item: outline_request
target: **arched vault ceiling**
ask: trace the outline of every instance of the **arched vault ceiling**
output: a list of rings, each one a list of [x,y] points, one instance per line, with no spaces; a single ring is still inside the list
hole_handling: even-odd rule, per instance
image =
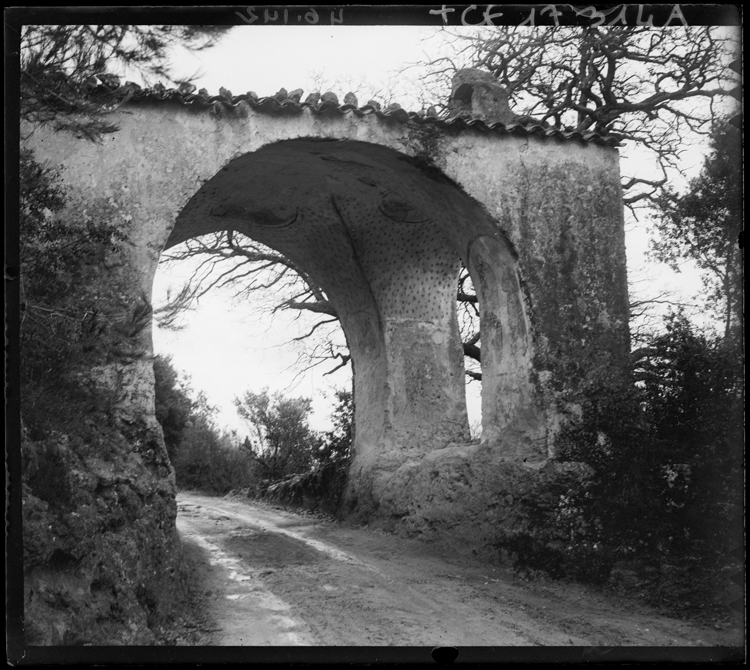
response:
[[[302,139],[280,142],[234,159],[200,189],[184,208],[168,241],[168,248],[189,238],[231,228],[279,251],[300,265],[333,295],[339,309],[356,308],[343,303],[362,298],[355,284],[361,280],[370,286],[381,309],[392,315],[431,320],[442,318],[432,294],[436,286],[455,281],[455,265],[473,238],[496,231],[485,211],[438,171],[419,165],[415,160],[384,147],[352,141]]]
[[[395,224],[394,231],[430,222],[442,227],[453,218],[464,215],[470,210],[477,223],[486,216],[479,205],[470,199],[436,170],[418,167],[416,160],[383,147],[356,141],[302,139],[280,142],[232,160],[193,196],[179,217],[166,246],[170,247],[190,238],[231,227],[248,234],[291,226],[298,230],[303,229],[310,213],[337,207],[339,202],[358,203],[362,209],[376,208],[385,220]]]

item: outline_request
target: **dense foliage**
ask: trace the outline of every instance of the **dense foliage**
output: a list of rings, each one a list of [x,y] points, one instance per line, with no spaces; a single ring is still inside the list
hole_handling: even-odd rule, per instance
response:
[[[224,494],[232,490],[246,487],[255,479],[255,468],[251,458],[241,449],[238,441],[233,435],[221,432],[211,420],[204,416],[200,416],[193,419],[186,428],[180,448],[173,461],[178,488],[203,491],[207,493]]]
[[[260,393],[246,392],[242,398],[234,399],[239,416],[247,422],[254,433],[246,443],[246,448],[261,469],[265,479],[274,482],[286,476],[303,472],[309,468],[316,439],[308,424],[308,418],[312,408],[311,400],[304,398],[286,398],[277,393],[270,397],[267,390]]]
[[[335,394],[337,403],[331,416],[333,428],[317,437],[315,448],[312,454],[312,465],[306,471],[285,478],[279,482],[268,487],[266,494],[269,498],[315,510],[320,510],[335,516],[341,515],[343,498],[345,492],[352,453],[353,423],[353,397],[350,391],[339,390]]]
[[[317,450],[313,455],[314,461],[319,465],[324,466],[329,463],[338,464],[350,460],[353,435],[353,420],[354,408],[352,391],[339,390],[334,393],[337,402],[331,416],[333,428],[325,433]]]
[[[262,468],[260,473],[263,477],[255,491],[267,498],[335,515],[340,514],[350,463],[353,432],[353,400],[351,392],[340,390],[335,393],[336,403],[331,416],[332,429],[323,433],[313,432],[307,426],[306,416],[310,408],[308,399],[285,399],[277,394],[271,401],[265,392],[261,394],[246,394],[237,404],[241,415],[250,420],[255,427],[259,441],[254,445],[247,439],[246,445]],[[282,462],[286,465],[283,470],[278,467]]]
[[[200,490],[209,493],[225,493],[232,489],[247,486],[247,482],[253,477],[254,465],[250,456],[241,449],[237,436],[220,431],[213,420],[214,408],[208,405],[204,394],[193,390],[188,379],[178,373],[171,362],[171,358],[157,355],[153,361],[155,384],[155,405],[156,417],[161,425],[169,457],[175,470],[177,484],[180,488]]]
[[[183,441],[185,430],[194,410],[195,404],[190,396],[191,390],[186,380],[180,379],[178,374],[171,362],[171,358],[157,355],[153,361],[155,385],[155,415],[163,430],[165,444],[170,458],[174,462],[176,456]]]
[[[640,363],[649,372],[629,394],[592,393],[582,407],[583,421],[565,431],[560,445],[560,460],[586,464],[589,472],[571,487],[541,492],[527,510],[533,531],[501,546],[515,556],[517,568],[542,570],[556,577],[567,576],[596,583],[623,586],[621,576],[635,566],[645,577],[630,585],[652,601],[678,609],[707,610],[726,616],[728,600],[738,597],[729,578],[741,570],[743,502],[743,373],[735,352],[723,339],[701,333],[680,313],[667,317],[665,332],[654,337],[648,357]]]

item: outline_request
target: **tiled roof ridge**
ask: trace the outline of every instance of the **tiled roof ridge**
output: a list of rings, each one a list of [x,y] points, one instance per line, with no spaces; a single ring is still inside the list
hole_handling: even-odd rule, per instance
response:
[[[608,146],[618,146],[622,138],[614,134],[602,135],[595,132],[584,132],[550,127],[539,123],[519,123],[486,122],[482,119],[459,116],[451,118],[439,117],[433,106],[422,112],[408,112],[395,103],[384,106],[372,99],[360,107],[355,95],[349,92],[341,105],[336,95],[330,92],[309,94],[305,100],[301,102],[302,88],[289,92],[283,88],[273,96],[260,97],[252,91],[236,96],[226,89],[220,88],[220,95],[209,95],[205,88],[195,92],[196,87],[191,84],[182,84],[177,88],[166,88],[161,83],[149,88],[143,88],[137,84],[128,81],[121,85],[118,77],[114,75],[98,75],[89,79],[87,83],[93,91],[103,90],[121,99],[113,107],[117,107],[129,101],[154,100],[163,101],[172,100],[184,105],[197,105],[203,107],[211,107],[217,104],[235,108],[243,102],[262,113],[301,113],[305,107],[317,114],[331,113],[343,115],[349,113],[361,116],[373,114],[382,119],[429,124],[442,128],[454,128],[458,130],[469,128],[481,131],[494,131],[502,134],[535,135],[564,140],[574,140]]]

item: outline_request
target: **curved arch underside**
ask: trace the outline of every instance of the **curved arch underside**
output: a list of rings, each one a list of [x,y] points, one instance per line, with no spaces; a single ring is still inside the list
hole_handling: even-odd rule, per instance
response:
[[[355,469],[390,471],[448,443],[468,440],[462,345],[456,318],[456,287],[461,258],[474,276],[492,336],[482,340],[495,349],[482,369],[488,391],[483,404],[487,418],[483,434],[497,439],[521,415],[535,415],[528,387],[530,347],[514,254],[485,210],[441,173],[391,149],[358,141],[301,139],[278,142],[232,160],[200,188],[183,209],[167,242],[167,248],[193,237],[230,228],[283,253],[320,284],[340,318],[354,363],[356,408]],[[487,281],[481,259],[505,274],[498,288]]]

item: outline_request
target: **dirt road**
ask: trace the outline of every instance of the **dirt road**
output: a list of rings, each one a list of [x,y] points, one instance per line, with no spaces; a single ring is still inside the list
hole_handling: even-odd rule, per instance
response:
[[[628,601],[621,602],[576,584],[521,581],[504,569],[449,555],[443,555],[434,547],[371,530],[350,528],[239,499],[217,498],[184,493],[178,496],[178,528],[183,539],[196,588],[202,599],[202,635],[177,644],[277,646],[512,646],[523,645],[630,646],[706,646],[743,644],[738,630],[717,630],[665,617]]]

